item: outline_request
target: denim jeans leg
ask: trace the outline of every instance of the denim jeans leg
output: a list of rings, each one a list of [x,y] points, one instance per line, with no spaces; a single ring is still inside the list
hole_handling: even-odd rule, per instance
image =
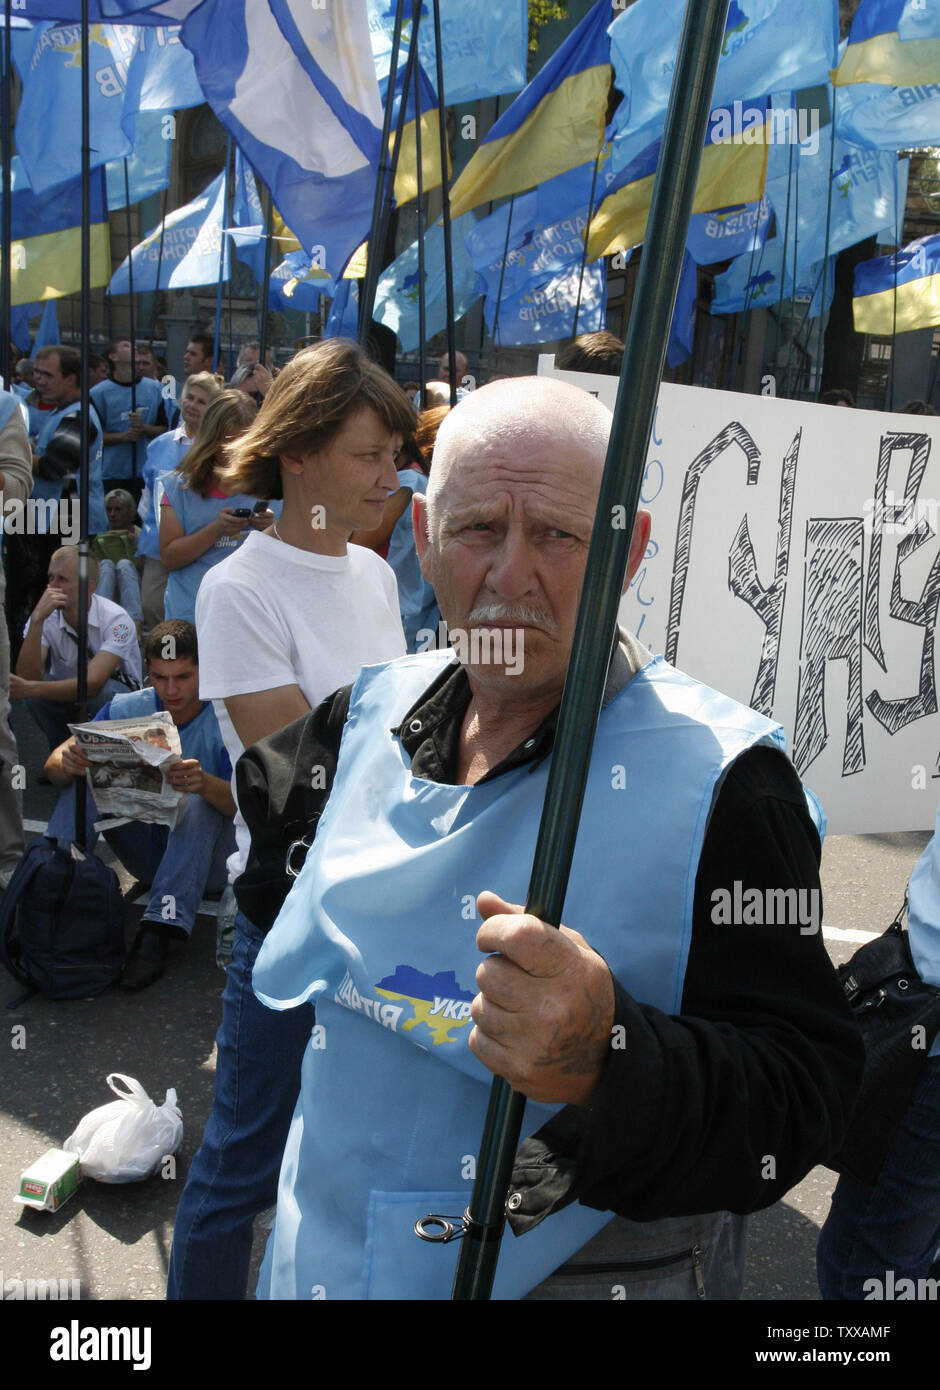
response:
[[[143,623],[143,618],[140,584],[138,572],[133,562],[128,559],[122,559],[117,562],[116,570],[119,596],[118,601],[135,623]]]
[[[99,574],[96,586],[96,591],[100,597],[114,602],[117,584],[115,564],[113,560],[107,559],[99,559]]]
[[[218,876],[220,857],[226,857],[235,850],[234,820],[224,816],[200,796],[189,795],[177,826],[170,832],[163,857],[151,879],[151,897],[141,921],[171,923],[181,934],[190,935],[197,911],[213,872]]]
[[[281,1158],[299,1092],[302,1059],[316,1018],[310,1005],[282,1012],[270,1011],[255,998],[250,977],[264,935],[239,912],[233,953],[222,998],[223,1014],[218,1036],[214,1104],[199,1150],[192,1163],[177,1212],[168,1278],[168,1300],[244,1300],[250,1263],[253,1218],[275,1202]]]
[[[894,1280],[938,1277],[938,1247],[940,1243],[940,1056],[928,1058],[875,1185],[868,1187],[842,1175],[835,1189],[830,1213],[822,1229],[817,1252],[817,1273],[824,1300],[864,1300],[868,1280],[878,1280],[884,1298],[890,1270]]]
[[[56,804],[45,831],[46,836],[56,840],[65,847],[76,838],[76,791],[74,782],[60,791]],[[94,849],[98,836],[93,824],[98,818],[98,812],[86,782],[85,786],[86,802],[86,838],[85,847],[90,851]]]

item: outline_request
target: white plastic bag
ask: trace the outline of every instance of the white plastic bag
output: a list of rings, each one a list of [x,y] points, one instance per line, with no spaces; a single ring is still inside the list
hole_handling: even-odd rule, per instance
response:
[[[158,1107],[149,1097],[139,1082],[123,1074],[109,1074],[107,1084],[119,1099],[90,1112],[82,1118],[74,1132],[65,1142],[64,1149],[78,1153],[83,1176],[110,1183],[144,1180],[156,1172],[165,1156],[176,1153],[182,1143],[183,1127],[175,1090],[168,1090],[164,1104]]]

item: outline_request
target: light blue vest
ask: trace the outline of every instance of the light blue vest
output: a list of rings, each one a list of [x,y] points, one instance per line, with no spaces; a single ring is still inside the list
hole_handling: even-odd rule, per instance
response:
[[[475,895],[486,887],[520,904],[525,898],[547,778],[547,760],[472,787],[435,784],[412,775],[409,757],[391,732],[454,654],[439,651],[364,670],[353,693],[335,781],[311,851],[256,962],[252,983],[259,998],[276,1009],[316,1000],[317,1026],[304,1058],[301,1090],[282,1164],[277,1217],[259,1287],[272,1298],[307,1298],[318,1288],[329,1298],[449,1298],[457,1245],[425,1245],[411,1232],[415,1220],[431,1212],[459,1217],[467,1206],[492,1077],[467,1048],[477,965]],[[671,1014],[679,1013],[690,941],[696,873],[716,786],[732,759],[756,743],[784,744],[781,728],[655,659],[601,712],[563,919],[588,939],[635,998]],[[503,1247],[493,1296],[517,1299],[542,1281],[611,1219],[576,1203]],[[531,1136],[557,1108],[528,1103],[522,1134]]]
[[[166,619],[183,619],[195,625],[195,601],[202,579],[209,570],[232,554],[250,532],[247,518],[244,531],[233,536],[220,536],[211,547],[189,565],[170,571],[165,592],[164,607]],[[179,474],[169,474],[161,480],[167,497],[187,536],[210,524],[225,508],[253,507],[258,499],[245,495],[237,495],[221,498],[200,496],[197,492],[183,485],[183,480]],[[279,514],[280,504],[271,508]]]
[[[90,536],[106,532],[109,528],[104,502],[102,479],[102,464],[103,450],[101,421],[94,406],[89,400],[89,416],[91,423],[98,431],[96,438],[89,451],[89,513],[88,530]],[[61,422],[68,415],[80,412],[80,402],[76,401],[61,409],[43,415],[36,442],[36,452],[41,457]],[[61,499],[64,483],[50,481],[34,476],[32,498]],[[37,512],[37,533],[45,534],[46,516]],[[80,480],[76,474],[77,495],[81,495]]]
[[[102,420],[104,428],[108,433],[120,433],[126,430],[132,403],[131,386],[110,379],[96,384],[90,394]],[[121,443],[104,446],[103,474],[110,479],[128,480],[138,476],[143,469],[148,441],[147,437],[142,435],[135,444]],[[134,394],[137,410],[146,425],[156,425],[162,397],[160,383],[147,378],[137,382]]]
[[[423,631],[437,632],[440,616],[433,588],[425,579],[421,571],[415,546],[410,499],[408,505],[395,525],[389,544],[387,562],[394,571],[398,587],[400,612],[408,652],[415,652],[417,634]],[[412,494],[425,492],[428,480],[426,476],[416,470],[399,471],[399,484],[412,490]],[[420,650],[427,650],[432,644],[425,640]]]
[[[196,758],[207,774],[228,779],[231,775],[231,769],[212,703],[207,701],[196,716],[178,729],[183,758]],[[109,717],[113,719],[145,717],[163,708],[154,689],[149,687],[136,691],[114,696],[110,703]]]
[[[919,975],[927,983],[940,988],[940,807],[938,807],[935,831],[911,875],[909,886],[908,920],[912,955]],[[940,1056],[940,1034],[931,1047],[930,1057]]]
[[[159,503],[156,482],[160,475],[174,470],[191,446],[192,440],[187,436],[179,440],[174,438],[175,431],[170,431],[150,441],[143,470],[144,487],[149,491],[149,508],[146,515],[142,517],[142,526],[137,547],[137,555],[159,559],[159,522],[158,513]]]

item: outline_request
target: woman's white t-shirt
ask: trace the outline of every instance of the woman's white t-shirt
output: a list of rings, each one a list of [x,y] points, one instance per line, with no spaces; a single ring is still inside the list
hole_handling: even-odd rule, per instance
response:
[[[369,549],[349,544],[345,557],[327,556],[300,550],[267,533],[253,532],[239,550],[205,574],[196,603],[201,699],[212,700],[232,767],[244,750],[223,703],[225,698],[291,685],[298,686],[312,709],[339,688],[355,681],[362,666],[391,660],[406,653],[395,576],[385,561]],[[250,843],[249,832],[239,812],[235,822],[238,850],[228,861],[230,882],[244,871]]]

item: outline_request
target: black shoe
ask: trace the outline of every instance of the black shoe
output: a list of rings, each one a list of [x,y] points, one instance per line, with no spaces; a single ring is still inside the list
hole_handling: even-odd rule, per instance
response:
[[[169,947],[170,927],[164,924],[145,922],[140,927],[132,945],[120,982],[120,988],[130,991],[142,990],[160,978],[164,973]]]

